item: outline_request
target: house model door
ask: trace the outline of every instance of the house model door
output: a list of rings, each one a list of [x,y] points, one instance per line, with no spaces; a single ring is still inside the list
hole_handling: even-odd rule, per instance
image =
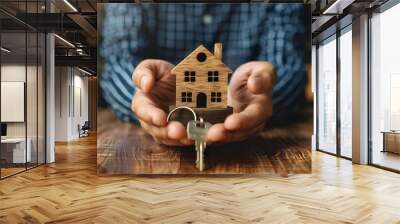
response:
[[[197,94],[196,103],[197,101],[196,106],[198,108],[206,108],[207,106],[207,97],[205,93],[204,93],[201,92]]]

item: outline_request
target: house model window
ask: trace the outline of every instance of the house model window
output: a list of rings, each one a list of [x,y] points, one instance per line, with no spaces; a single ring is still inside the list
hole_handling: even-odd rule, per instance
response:
[[[184,81],[187,82],[195,82],[196,80],[196,73],[193,71],[185,71],[184,76]]]
[[[192,93],[190,92],[182,92],[181,95],[181,101],[184,102],[192,102]]]
[[[197,60],[200,62],[204,62],[207,58],[206,54],[202,52],[201,52],[197,54]]]
[[[211,92],[211,102],[221,102],[221,92]]]
[[[208,74],[208,82],[218,82],[219,80],[219,72],[217,71],[209,71]]]

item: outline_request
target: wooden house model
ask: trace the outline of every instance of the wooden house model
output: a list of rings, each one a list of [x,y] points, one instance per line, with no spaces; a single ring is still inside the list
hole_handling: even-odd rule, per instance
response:
[[[202,45],[198,47],[172,69],[172,73],[176,78],[176,107],[181,106],[187,106],[196,109],[222,109],[227,108],[227,100],[228,78],[232,73],[231,69],[222,62],[222,44],[216,43],[214,47],[214,53],[212,53]]]

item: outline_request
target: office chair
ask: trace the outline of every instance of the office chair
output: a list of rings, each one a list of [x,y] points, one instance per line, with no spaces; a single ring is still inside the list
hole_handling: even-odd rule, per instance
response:
[[[85,121],[85,122],[80,128],[80,125],[78,125],[79,134],[79,138],[84,137],[90,136],[89,135],[90,125],[89,121]]]

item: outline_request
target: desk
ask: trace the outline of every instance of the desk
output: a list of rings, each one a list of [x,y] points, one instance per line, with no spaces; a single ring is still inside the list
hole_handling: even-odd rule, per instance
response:
[[[400,131],[383,131],[381,132],[383,135],[383,148],[382,152],[390,152],[400,154]]]
[[[97,131],[97,156],[98,174],[105,175],[136,174],[256,174],[275,173],[285,175],[292,173],[311,173],[311,152],[312,116],[312,107],[306,113],[293,121],[288,121],[287,125],[270,127],[245,141],[216,146],[208,145],[205,156],[206,170],[200,173],[195,166],[195,151],[193,147],[171,147],[159,145],[139,127],[128,123],[119,121],[114,118],[110,111],[99,109],[98,114],[99,125]]]
[[[32,143],[30,138],[28,138],[25,142],[25,138],[4,138],[6,139],[1,139],[1,154],[2,160],[5,160],[5,163],[19,164],[20,163],[30,162],[31,160],[31,145]],[[26,142],[28,143],[26,149],[26,153],[25,150],[25,146]]]

